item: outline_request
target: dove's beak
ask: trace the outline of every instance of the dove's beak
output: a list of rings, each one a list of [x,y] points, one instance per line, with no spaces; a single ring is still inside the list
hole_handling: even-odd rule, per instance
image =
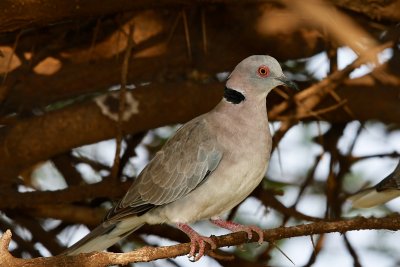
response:
[[[290,80],[284,75],[283,75],[279,77],[274,78],[281,82],[288,87],[293,88],[291,89],[299,90],[298,86],[297,85],[297,84]]]

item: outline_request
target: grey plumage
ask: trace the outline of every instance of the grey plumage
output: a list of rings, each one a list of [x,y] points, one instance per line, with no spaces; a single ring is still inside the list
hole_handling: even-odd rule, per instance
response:
[[[159,206],[170,203],[189,193],[205,180],[217,167],[223,155],[222,150],[209,130],[207,123],[204,119],[204,116],[200,116],[189,122],[179,129],[173,137],[169,139],[161,151],[157,152],[155,156],[142,172],[123,198],[108,215],[107,218],[119,217],[127,215],[137,214],[146,210],[146,206],[150,205]],[[201,131],[201,135],[193,133]]]
[[[137,178],[126,194],[117,205],[109,211],[103,223],[84,238],[64,252],[64,254],[73,255],[84,252],[87,245],[95,237],[108,234],[113,231],[122,238],[129,234],[138,228],[143,224],[140,220],[133,220],[138,223],[132,225],[132,229],[121,227],[121,231],[116,232],[116,227],[122,220],[130,217],[134,218],[154,208],[170,203],[187,194],[203,182],[218,165],[222,157],[222,152],[215,139],[209,132],[207,124],[202,115],[194,119],[183,126],[170,138],[161,150],[157,152],[155,156]],[[102,242],[95,241],[98,244],[90,244],[91,247],[100,245]],[[202,133],[201,135],[195,134],[200,128]],[[103,241],[104,244],[109,242]]]
[[[268,93],[275,87],[284,84],[294,86],[283,74],[280,65],[274,58],[267,56],[250,56],[238,64],[227,80],[224,99],[211,111],[196,118],[183,125],[155,156],[136,179],[124,197],[107,215],[104,222],[80,241],[63,253],[69,255],[106,249],[144,224],[175,223],[184,231],[189,227],[185,224],[210,218],[220,215],[243,201],[260,182],[264,175],[270,158],[271,142],[265,100]],[[194,237],[191,230],[192,247],[195,242],[210,242],[199,236]]]
[[[400,196],[400,160],[395,169],[390,174],[377,184],[375,186],[361,190],[361,191],[353,195],[349,198],[352,202],[352,206],[356,208],[367,208],[383,204],[395,198]]]

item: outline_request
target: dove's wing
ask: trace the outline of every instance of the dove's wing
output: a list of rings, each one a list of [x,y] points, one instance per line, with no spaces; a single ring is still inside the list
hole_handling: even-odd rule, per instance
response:
[[[122,200],[110,211],[106,218],[109,219],[119,219],[123,217],[134,215],[141,215],[156,206],[164,205],[172,202],[186,195],[198,186],[216,169],[220,162],[223,155],[222,150],[218,145],[215,135],[211,134],[209,126],[202,115],[184,125],[175,134],[154,157],[137,178]]]

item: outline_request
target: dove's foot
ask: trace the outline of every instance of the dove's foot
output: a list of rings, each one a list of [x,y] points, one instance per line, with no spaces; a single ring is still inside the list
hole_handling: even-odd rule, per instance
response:
[[[236,232],[243,231],[247,233],[248,239],[252,239],[253,235],[253,232],[257,233],[259,237],[258,242],[261,245],[264,241],[264,239],[263,230],[257,226],[251,225],[248,226],[239,224],[234,222],[228,221],[223,220],[218,218],[219,219],[211,219],[211,222],[216,225],[229,230],[233,232]]]
[[[187,234],[190,239],[191,243],[190,249],[189,258],[192,261],[197,261],[204,255],[206,243],[210,245],[211,249],[216,249],[217,247],[215,243],[210,237],[206,237],[201,235],[198,233],[188,225],[186,224],[178,223],[177,226],[180,230]],[[198,246],[198,252],[196,256],[196,249]]]

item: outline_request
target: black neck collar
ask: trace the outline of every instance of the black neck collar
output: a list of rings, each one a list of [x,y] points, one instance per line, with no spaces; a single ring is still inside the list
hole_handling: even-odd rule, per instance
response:
[[[224,92],[224,96],[225,100],[233,104],[238,104],[244,101],[245,100],[245,96],[241,93],[237,91],[227,87],[225,87]]]

